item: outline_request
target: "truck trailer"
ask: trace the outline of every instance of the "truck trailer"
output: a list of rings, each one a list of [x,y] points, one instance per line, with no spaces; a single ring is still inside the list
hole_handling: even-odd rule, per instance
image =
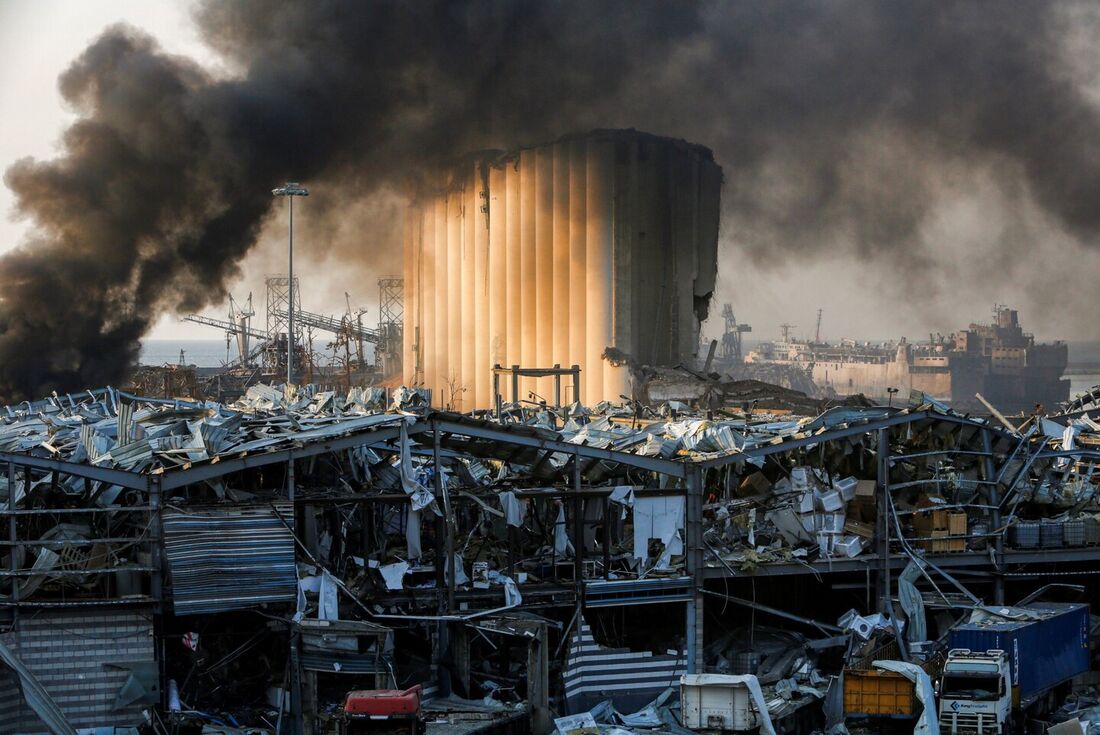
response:
[[[940,733],[1010,733],[1023,726],[1026,719],[1042,717],[1057,705],[1059,691],[1075,676],[1090,670],[1089,605],[1078,603],[1034,603],[1024,606],[975,609],[969,622],[955,628],[949,635],[949,652],[938,687]]]

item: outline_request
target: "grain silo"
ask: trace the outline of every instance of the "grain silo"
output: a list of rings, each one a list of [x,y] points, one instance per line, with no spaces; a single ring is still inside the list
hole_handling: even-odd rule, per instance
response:
[[[588,405],[632,394],[628,369],[609,363],[602,355],[611,346],[642,364],[673,365],[687,361],[697,352],[699,321],[704,318],[715,283],[721,171],[708,148],[631,130],[599,130],[512,152],[480,152],[421,182],[406,217],[404,382],[433,388],[435,405],[446,405],[454,395],[455,408],[467,410],[492,406],[492,365],[539,367],[580,365],[582,399]],[[529,390],[550,398],[552,389],[546,378],[521,383],[523,398]]]

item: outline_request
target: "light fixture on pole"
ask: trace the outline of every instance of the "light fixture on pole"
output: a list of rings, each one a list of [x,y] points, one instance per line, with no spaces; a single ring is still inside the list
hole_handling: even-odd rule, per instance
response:
[[[295,346],[294,331],[294,285],[293,262],[293,196],[309,196],[309,191],[295,182],[288,182],[284,186],[271,190],[274,196],[288,198],[289,212],[288,245],[288,303],[287,312],[288,316],[287,339],[287,386],[291,385],[293,381],[294,353]]]

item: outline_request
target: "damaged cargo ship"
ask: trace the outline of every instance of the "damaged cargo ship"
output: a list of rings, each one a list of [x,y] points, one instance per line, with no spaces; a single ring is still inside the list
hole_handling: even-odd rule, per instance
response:
[[[911,343],[903,338],[895,343],[875,345],[846,340],[838,344],[792,340],[786,332],[781,340],[763,343],[745,358],[749,364],[782,364],[802,367],[819,388],[840,395],[862,394],[885,403],[896,389],[904,395],[916,390],[963,410],[984,410],[974,395],[979,393],[999,409],[1007,412],[1032,411],[1038,403],[1047,408],[1069,399],[1069,382],[1062,377],[1068,363],[1068,347],[1063,341],[1038,345],[1033,335],[1021,329],[1017,310],[997,305],[993,324],[973,324],[948,336],[931,337],[927,343]]]

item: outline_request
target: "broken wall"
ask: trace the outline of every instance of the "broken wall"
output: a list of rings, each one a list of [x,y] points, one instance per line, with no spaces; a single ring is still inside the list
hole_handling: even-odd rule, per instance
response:
[[[405,382],[433,388],[436,404],[462,410],[492,406],[492,365],[538,367],[581,365],[581,400],[589,405],[632,392],[627,368],[604,361],[602,354],[610,346],[648,365],[673,365],[689,360],[697,351],[699,323],[706,315],[716,276],[721,171],[708,148],[630,130],[602,130],[516,151],[480,153],[421,182],[405,221]],[[532,391],[550,398],[552,382],[527,378],[520,385],[522,398]],[[511,388],[502,382],[501,391],[509,399]]]

